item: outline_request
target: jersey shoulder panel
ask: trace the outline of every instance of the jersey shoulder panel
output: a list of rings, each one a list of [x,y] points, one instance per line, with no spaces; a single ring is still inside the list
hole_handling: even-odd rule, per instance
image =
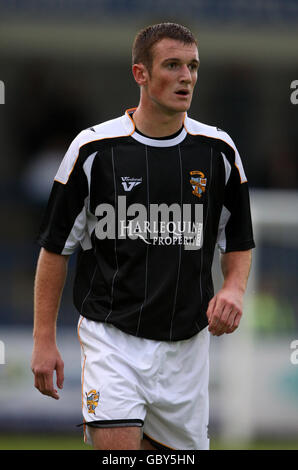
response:
[[[71,143],[58,169],[57,173],[54,180],[63,184],[66,184],[71,173],[76,163],[79,156],[81,147],[94,140],[94,133],[89,129],[85,129],[80,132],[74,139]]]
[[[226,166],[226,160],[229,160],[229,164],[236,167],[239,173],[241,183],[248,182],[244,171],[242,162],[239,153],[235,144],[233,140],[228,133],[218,127],[205,124],[190,118],[187,116],[185,120],[185,126],[188,133],[195,136],[198,135],[209,138],[213,139],[219,144],[218,148],[223,158]]]
[[[134,131],[134,126],[128,117],[125,115],[120,117],[104,122],[83,130],[77,135],[70,145],[62,161],[55,177],[55,181],[66,184],[78,160],[82,147],[90,143],[106,139],[129,136]]]
[[[229,145],[235,151],[237,150],[234,142],[228,133],[218,127],[209,125],[198,121],[191,118],[187,117],[185,121],[185,126],[188,133],[192,135],[200,135],[211,138],[219,140]]]
[[[98,140],[111,138],[124,137],[131,135],[134,130],[134,126],[130,118],[126,115],[92,126],[89,130],[93,133],[93,140]]]

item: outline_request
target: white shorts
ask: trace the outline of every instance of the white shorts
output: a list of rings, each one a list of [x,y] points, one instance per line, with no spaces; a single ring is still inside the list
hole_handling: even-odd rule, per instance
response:
[[[149,439],[158,448],[168,448],[178,450],[209,450],[208,426],[209,414],[209,397],[208,393],[209,375],[209,334],[208,327],[190,339],[172,342],[151,340],[128,335],[112,325],[89,320],[81,316],[78,325],[78,334],[81,347],[82,382],[82,410],[84,423],[91,423],[97,427],[139,426],[143,428],[143,436]],[[84,441],[91,445],[89,426],[84,424]]]

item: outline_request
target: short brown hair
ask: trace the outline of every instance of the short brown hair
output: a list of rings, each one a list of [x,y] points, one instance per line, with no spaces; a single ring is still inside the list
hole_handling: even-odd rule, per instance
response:
[[[132,53],[132,64],[142,63],[151,71],[153,60],[152,50],[154,45],[162,39],[167,38],[177,40],[186,44],[197,44],[197,41],[190,30],[184,26],[174,23],[161,23],[157,24],[151,25],[141,30],[136,36],[133,44]]]

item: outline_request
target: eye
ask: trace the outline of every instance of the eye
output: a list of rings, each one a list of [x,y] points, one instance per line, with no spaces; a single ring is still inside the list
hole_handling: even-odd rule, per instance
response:
[[[195,63],[189,65],[189,69],[192,71],[196,71],[198,69],[198,65]]]
[[[168,63],[167,66],[170,70],[176,69],[178,65],[177,64],[176,62],[170,62],[172,63]]]

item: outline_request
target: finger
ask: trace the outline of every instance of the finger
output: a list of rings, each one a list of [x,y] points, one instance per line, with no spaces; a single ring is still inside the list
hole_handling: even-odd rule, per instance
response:
[[[59,396],[53,386],[53,373],[49,372],[35,372],[35,387],[44,395],[46,395],[59,400]]]
[[[56,372],[56,379],[57,387],[61,389],[63,388],[64,376],[64,365],[63,361],[59,361],[58,363],[57,361]]]
[[[226,333],[228,329],[229,319],[231,314],[233,310],[232,306],[228,304],[222,304],[222,310],[219,315],[218,318],[217,322],[212,329],[213,334],[216,336],[220,336],[225,333]]]
[[[211,319],[209,323],[209,328],[208,328],[211,334],[216,335],[219,328],[219,322],[221,313],[219,309],[216,309],[213,313]]]
[[[235,309],[231,309],[228,318],[226,320],[226,332],[231,331],[229,330],[233,327],[235,316],[236,318],[237,311]]]
[[[221,311],[221,302],[218,298],[214,298],[209,308],[209,326],[213,327],[217,324]]]
[[[224,302],[219,299],[217,299],[216,305],[214,309],[211,317],[209,323],[209,330],[213,335],[217,335],[218,331],[220,331],[220,330],[222,326],[221,317],[223,313],[225,306]]]
[[[44,374],[44,394],[49,396],[55,399],[59,399],[59,396],[56,389],[54,389],[53,380],[53,372],[49,372],[49,373]]]
[[[37,374],[34,373],[34,385],[36,389],[40,391],[41,388]]]
[[[217,324],[215,330],[214,335],[216,336],[220,336],[227,332],[228,328],[227,323],[227,319],[224,320],[220,319]]]
[[[241,312],[237,312],[235,316],[232,324],[229,328],[229,331],[227,331],[228,334],[233,333],[238,327],[240,323],[241,316],[242,316]]]
[[[40,393],[43,393],[44,389],[44,381],[43,376],[40,372],[36,371],[34,372],[35,378],[35,387],[38,389]]]
[[[238,312],[234,309],[232,309],[226,321],[226,328],[225,333],[230,333],[233,327],[235,318],[237,313]]]

